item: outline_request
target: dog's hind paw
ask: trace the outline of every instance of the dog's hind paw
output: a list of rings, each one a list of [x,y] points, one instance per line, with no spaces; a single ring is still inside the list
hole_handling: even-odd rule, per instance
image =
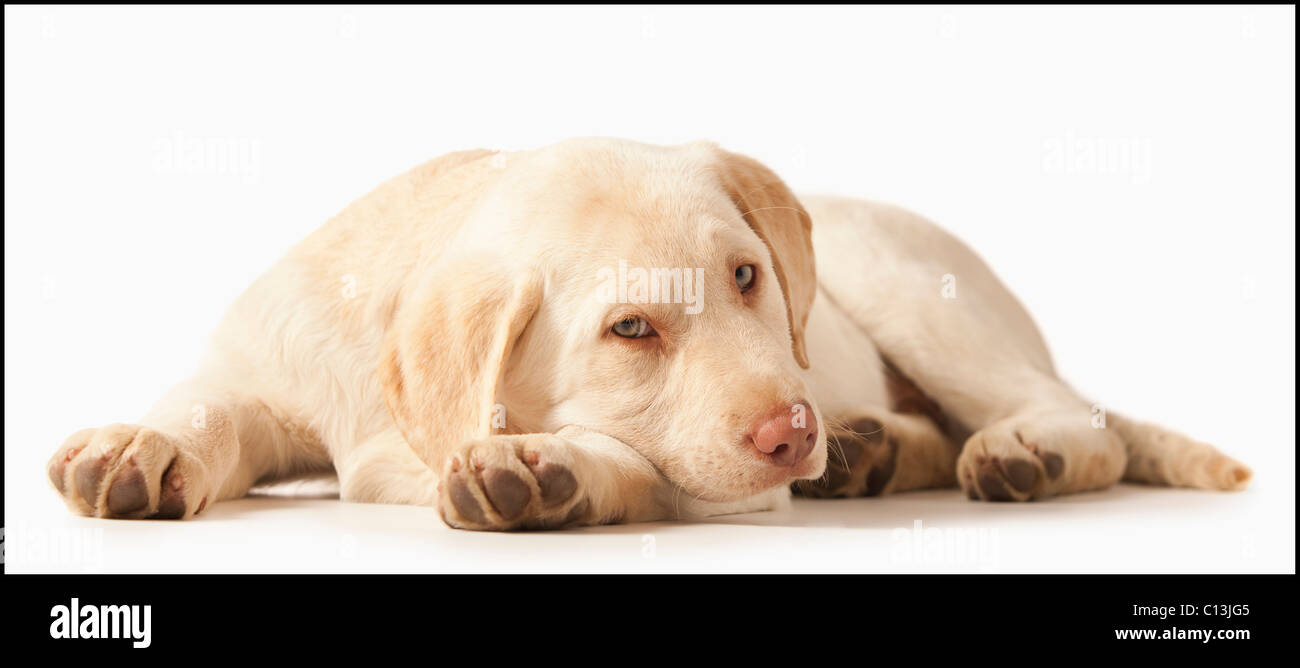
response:
[[[889,433],[879,420],[869,417],[859,417],[848,422],[844,427],[832,429],[828,435],[827,468],[819,479],[797,481],[794,485],[794,491],[807,496],[821,498],[838,497],[875,496],[889,492],[894,474],[899,447],[898,439]]]
[[[1125,468],[1126,458],[1124,443],[1117,435],[1105,429],[1091,426],[1088,412],[1064,411],[1007,418],[989,425],[972,435],[965,444],[957,463],[958,482],[970,499],[989,501],[1025,501],[1069,493],[1106,488],[1118,481]]]

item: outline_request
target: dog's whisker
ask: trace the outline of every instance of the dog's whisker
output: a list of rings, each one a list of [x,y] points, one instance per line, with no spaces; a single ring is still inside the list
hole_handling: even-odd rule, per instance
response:
[[[833,452],[838,456],[845,469],[850,468],[846,456],[843,451],[843,448],[837,444],[828,445],[828,453]]]

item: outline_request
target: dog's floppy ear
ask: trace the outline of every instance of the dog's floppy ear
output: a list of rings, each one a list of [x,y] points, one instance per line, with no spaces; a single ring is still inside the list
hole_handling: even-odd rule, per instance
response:
[[[425,463],[436,467],[448,447],[491,435],[495,421],[505,418],[495,401],[497,387],[514,345],[540,304],[542,291],[540,272],[513,265],[495,252],[481,251],[453,255],[449,252],[420,279],[409,299],[404,299],[385,338],[380,373],[389,410],[407,441]]]
[[[809,367],[805,346],[805,326],[816,292],[816,282],[810,216],[777,175],[754,159],[719,149],[720,161],[719,175],[732,200],[754,232],[764,242],[772,256],[775,272],[785,300],[795,359],[804,369]]]

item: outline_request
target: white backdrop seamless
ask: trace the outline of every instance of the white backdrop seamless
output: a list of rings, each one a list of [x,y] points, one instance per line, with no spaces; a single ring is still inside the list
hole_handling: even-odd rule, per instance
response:
[[[871,546],[893,527],[913,527],[912,519],[1003,528],[1000,570],[1294,571],[1295,333],[1295,27],[1293,7],[1171,8],[105,8],[5,7],[5,501],[10,570],[312,570],[439,569],[644,570],[646,562],[571,560],[586,541],[617,540],[627,559],[645,559],[643,534],[681,540],[678,557],[651,562],[650,570],[800,570],[805,563],[841,570],[907,570]],[[515,536],[499,546],[552,545],[528,564],[466,557],[502,538],[450,538],[429,509],[375,509],[367,527],[398,516],[394,529],[306,561],[255,550],[212,556],[213,532],[225,525],[251,547],[275,537],[304,516],[323,522],[297,546],[335,545],[330,521],[373,510],[330,501],[240,502],[243,511],[176,528],[69,518],[43,478],[43,463],[66,435],[81,427],[134,419],[191,368],[225,305],[297,241],[374,185],[431,157],[465,148],[522,149],[589,134],[661,143],[708,139],[766,162],[799,191],[856,195],[898,203],[935,219],[973,245],[1023,300],[1044,331],[1065,377],[1103,405],[1171,426],[1221,446],[1256,468],[1255,486],[1240,496],[1127,489],[1013,510],[986,510],[940,493],[797,509],[775,526],[755,518],[743,540],[726,541],[736,523],[585,530],[565,544],[553,536]],[[102,545],[95,564],[60,566],[31,548],[62,528],[90,531]],[[779,545],[820,545],[814,532],[800,538],[801,517],[825,517],[822,532],[885,511],[891,518],[775,563],[744,559]],[[1097,547],[1055,551],[1029,537],[1049,530],[1069,543],[1072,521]],[[1167,522],[1171,528],[1143,542],[1136,537]]]

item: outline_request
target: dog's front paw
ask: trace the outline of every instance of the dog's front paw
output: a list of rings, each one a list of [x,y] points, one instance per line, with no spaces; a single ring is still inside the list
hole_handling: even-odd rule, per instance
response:
[[[820,498],[837,497],[876,496],[889,492],[889,484],[894,476],[899,447],[898,439],[889,433],[881,422],[871,417],[861,417],[847,421],[844,427],[832,428],[828,435],[827,465],[825,473],[818,479],[797,481],[793,489],[803,495]]]
[[[139,425],[113,424],[101,428],[82,430],[70,436],[50,460],[46,470],[51,482],[72,510],[87,515],[106,518],[180,519],[191,516],[204,509],[210,492],[204,467],[176,438]]]
[[[452,527],[479,530],[540,529],[590,523],[594,520],[583,487],[573,446],[562,438],[548,434],[494,436],[470,442],[452,453],[443,466],[439,480],[439,510],[445,522]]]

